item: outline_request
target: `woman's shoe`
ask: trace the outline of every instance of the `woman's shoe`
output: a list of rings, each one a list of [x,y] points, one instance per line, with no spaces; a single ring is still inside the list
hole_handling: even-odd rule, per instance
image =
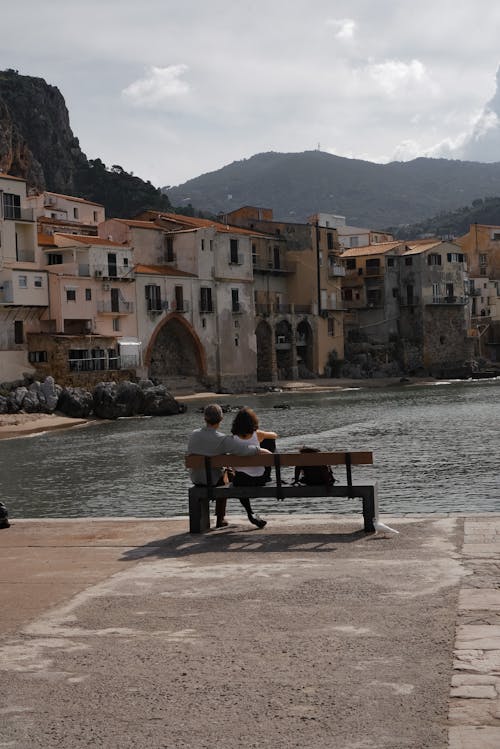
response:
[[[249,518],[250,522],[255,525],[260,529],[265,527],[267,523],[267,521],[266,521],[261,518],[257,516],[252,516],[250,517]]]

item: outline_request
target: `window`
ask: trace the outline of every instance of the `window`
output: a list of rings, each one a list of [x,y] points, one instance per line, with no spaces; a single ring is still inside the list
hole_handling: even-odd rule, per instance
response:
[[[213,251],[213,241],[211,238],[209,241],[209,247],[210,251]]]
[[[319,266],[322,267],[323,265],[323,252],[321,251],[319,251],[318,256],[319,262]]]
[[[280,251],[279,247],[275,246],[274,246],[273,250],[274,266],[275,269],[280,269],[281,265],[280,256]]]
[[[440,265],[442,264],[441,255],[437,253],[432,253],[428,255],[427,260],[429,266],[435,266]]]
[[[343,297],[345,301],[351,301],[353,298],[353,294],[352,289],[346,289],[348,288],[344,289],[343,290]]]
[[[86,288],[85,291],[85,300],[87,301],[91,301],[92,297],[92,292],[90,288]]]
[[[116,332],[120,331],[120,318],[113,318],[112,323],[112,328],[114,332]]]
[[[4,219],[8,219],[13,220],[21,218],[21,200],[19,195],[4,193],[3,195],[3,199]]]
[[[43,280],[41,276],[35,276],[34,279],[34,287],[37,288],[42,288],[43,286]]]
[[[238,289],[231,289],[232,313],[238,313],[240,312],[239,291]]]
[[[165,262],[171,262],[175,261],[174,244],[174,240],[172,236],[164,236],[163,241],[164,250],[165,254]]]
[[[18,284],[20,288],[27,288],[28,284],[28,280],[26,275],[19,275],[18,278]]]
[[[394,267],[394,259],[393,257],[389,257],[388,259],[387,257],[387,267]]]
[[[451,253],[447,253],[447,258],[448,262],[460,262],[460,263],[464,262],[464,255],[460,253],[453,252]]]
[[[234,338],[234,344],[236,347],[239,346],[239,336],[237,333]]]
[[[28,359],[30,363],[34,363],[47,362],[48,360],[47,351],[32,351],[28,353]]]
[[[497,232],[493,232],[492,236],[492,240],[496,241],[500,241],[500,233]]]
[[[24,343],[24,328],[23,321],[14,321],[14,344],[20,344]]]
[[[253,242],[252,247],[252,264],[255,266],[257,263],[257,251],[256,246]]]
[[[412,266],[412,258],[410,257],[406,257],[405,260],[405,265],[408,266]]]
[[[124,267],[128,267],[129,263],[129,261],[128,257],[124,257],[123,259],[123,263]]]
[[[175,307],[177,311],[183,311],[184,309],[183,290],[183,286],[175,286]]]
[[[236,239],[230,239],[230,263],[233,264],[238,264],[239,261],[238,256],[238,240]]]
[[[349,270],[355,269],[356,267],[356,259],[352,259],[350,258],[346,260],[346,268]]]
[[[334,245],[333,234],[330,232],[328,232],[327,235],[327,246],[328,250],[332,250],[334,249]]]
[[[145,286],[145,291],[146,305],[147,311],[161,311],[162,307],[161,292],[161,286],[153,284],[149,284]]]
[[[97,223],[98,221],[98,211],[94,210],[93,213],[93,219],[94,223]]]
[[[209,287],[200,287],[200,311],[206,313],[213,312],[212,297],[212,289]]]
[[[66,301],[75,301],[76,303],[76,289],[66,289]]]
[[[56,253],[48,253],[48,265],[55,265],[62,264],[63,262],[63,258],[62,254]]]
[[[485,254],[480,254],[479,257],[479,262],[480,266],[486,266],[487,264],[487,255]]]
[[[79,212],[77,207],[74,207],[73,210],[73,218],[77,220],[79,217]]]
[[[393,289],[392,287],[392,294],[393,298],[398,298],[399,296],[399,292],[398,288],[394,287]]]
[[[201,242],[201,250],[204,251],[205,249],[205,241],[202,237]]]
[[[334,319],[333,317],[329,317],[327,318],[328,328],[328,334],[329,336],[333,336],[335,335],[334,328],[335,328],[334,323]]]

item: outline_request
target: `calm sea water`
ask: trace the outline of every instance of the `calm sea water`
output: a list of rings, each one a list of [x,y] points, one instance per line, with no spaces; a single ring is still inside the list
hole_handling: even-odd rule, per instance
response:
[[[385,389],[356,389],[317,394],[277,393],[255,396],[223,396],[218,402],[252,406],[259,414],[261,427],[278,431],[280,451],[295,450],[304,444],[330,450],[374,450],[375,466],[353,468],[355,484],[378,480],[381,512],[500,511],[500,379],[486,381],[397,387]],[[7,504],[12,518],[110,516],[169,517],[186,513],[189,481],[182,462],[189,432],[202,424],[199,410],[208,400],[189,402],[187,413],[172,417],[124,419],[114,422],[0,442],[0,498]],[[321,512],[333,509],[338,512],[351,512],[359,508],[358,500],[300,500],[282,503],[257,501],[259,512]],[[228,511],[241,512],[240,504],[234,499]],[[226,414],[223,426],[229,432],[232,414]],[[336,477],[344,483],[344,468],[336,468]],[[289,403],[290,409],[274,408]]]

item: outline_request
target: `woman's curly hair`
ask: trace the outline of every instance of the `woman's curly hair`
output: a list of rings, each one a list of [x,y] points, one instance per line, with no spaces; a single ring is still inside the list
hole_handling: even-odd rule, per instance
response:
[[[239,410],[233,421],[231,429],[231,433],[240,437],[249,434],[253,434],[258,428],[259,424],[258,417],[252,409],[245,407]]]

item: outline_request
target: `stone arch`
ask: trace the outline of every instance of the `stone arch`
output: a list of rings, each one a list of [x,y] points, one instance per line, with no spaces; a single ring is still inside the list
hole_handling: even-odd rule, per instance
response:
[[[298,323],[296,336],[299,376],[304,377],[311,376],[314,371],[314,362],[313,353],[314,349],[313,342],[313,331],[309,322],[305,318]]]
[[[268,322],[261,320],[255,330],[257,347],[257,380],[263,382],[269,382],[273,380],[273,338],[272,329]]]
[[[289,379],[293,377],[293,357],[292,348],[293,344],[292,339],[292,327],[288,320],[283,319],[275,325],[275,342],[278,377],[280,379]]]
[[[145,364],[148,369],[148,375],[162,381],[175,377],[190,377],[201,378],[206,376],[206,356],[200,340],[194,329],[182,316],[171,312],[157,327],[153,333],[149,342],[145,357]]]

